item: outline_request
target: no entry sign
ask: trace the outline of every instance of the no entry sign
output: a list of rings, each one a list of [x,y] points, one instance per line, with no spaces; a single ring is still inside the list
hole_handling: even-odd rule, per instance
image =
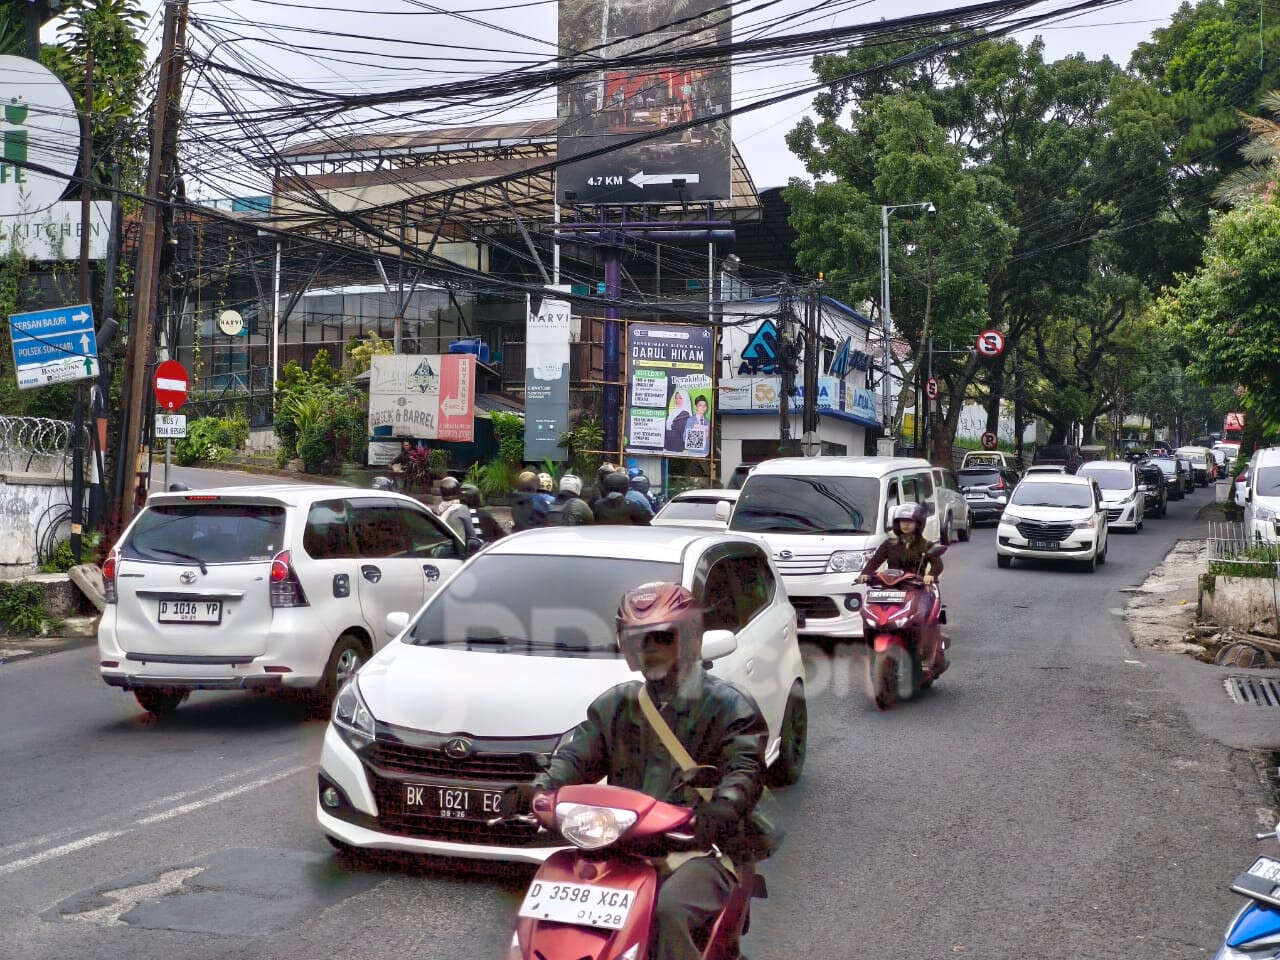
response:
[[[936,399],[938,395],[939,389],[937,380],[931,377],[926,382],[926,394],[929,399]]]
[[[978,353],[986,357],[999,357],[1005,349],[1005,337],[999,330],[987,329],[980,332],[977,338],[976,347]]]
[[[992,432],[984,432],[981,438],[981,442],[984,449],[989,450],[994,450],[998,445],[998,439],[996,434]]]
[[[161,363],[156,369],[154,381],[154,391],[157,405],[162,409],[171,411],[181,408],[187,399],[188,391],[188,375],[184,367],[176,361],[170,360]]]

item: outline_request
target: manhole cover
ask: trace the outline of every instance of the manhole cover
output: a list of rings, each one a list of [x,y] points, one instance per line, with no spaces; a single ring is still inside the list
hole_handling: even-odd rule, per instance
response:
[[[1228,696],[1235,704],[1240,705],[1280,708],[1280,683],[1276,679],[1234,676],[1229,676],[1223,681]]]

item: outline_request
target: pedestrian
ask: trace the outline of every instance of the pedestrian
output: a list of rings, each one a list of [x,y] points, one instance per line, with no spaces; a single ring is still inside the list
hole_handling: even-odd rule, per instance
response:
[[[526,470],[520,473],[517,480],[517,488],[511,496],[511,506],[513,521],[513,531],[517,531],[547,526],[547,509],[544,500],[538,497],[538,479],[534,472]]]
[[[649,525],[652,514],[626,498],[629,487],[629,481],[625,472],[615,471],[603,479],[605,495],[593,503],[592,508],[597,523],[616,525]]]
[[[478,487],[469,483],[462,483],[459,500],[469,509],[473,528],[484,543],[491,543],[505,536],[505,531],[494,515],[484,505],[483,495]]]
[[[581,497],[581,479],[574,474],[566,474],[561,478],[559,494],[549,512],[549,525],[572,525],[593,524],[595,520],[592,509]]]

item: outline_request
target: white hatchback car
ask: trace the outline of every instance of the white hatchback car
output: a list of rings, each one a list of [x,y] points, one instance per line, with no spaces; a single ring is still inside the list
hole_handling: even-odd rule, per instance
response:
[[[1088,477],[1095,481],[1100,489],[1104,505],[1107,509],[1108,527],[1118,529],[1129,529],[1135,532],[1143,530],[1146,505],[1146,497],[1135,465],[1128,461],[1090,461],[1081,466],[1076,475]]]
[[[388,612],[418,607],[465,559],[466,547],[454,532],[415,499],[395,493],[316,485],[262,485],[155,494],[126,530],[103,568],[107,603],[98,631],[101,675],[107,684],[132,691],[142,708],[158,715],[174,709],[194,690],[307,690],[319,706],[385,642],[383,627]]]
[[[723,530],[727,527],[732,510],[738,499],[740,489],[696,489],[682,492],[669,500],[657,513],[650,524],[657,526],[674,526],[697,527]]]
[[[375,656],[339,694],[323,745],[316,803],[318,824],[334,846],[379,849],[470,858],[542,862],[558,842],[532,825],[488,822],[499,814],[502,791],[511,784],[531,780],[561,740],[584,719],[591,701],[611,687],[636,678],[621,657],[616,640],[615,611],[624,592],[651,581],[679,581],[703,601],[705,624],[703,648],[715,675],[733,682],[756,699],[771,729],[766,756],[774,782],[793,783],[803,767],[807,730],[804,677],[794,613],[780,579],[759,542],[739,535],[675,527],[576,526],[527,530],[490,544],[447,581],[406,628],[408,614],[392,615],[388,627],[400,630],[398,638]]]
[[[1056,559],[1082,561],[1091,572],[1101,563],[1105,563],[1109,546],[1107,510],[1096,482],[1087,476],[1069,475],[1033,474],[1023,478],[1013,492],[997,529],[996,555],[998,567],[1009,568],[1014,559]]]

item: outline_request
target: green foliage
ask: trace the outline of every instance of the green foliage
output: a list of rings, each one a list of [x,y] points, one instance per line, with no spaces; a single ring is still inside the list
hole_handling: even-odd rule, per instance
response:
[[[341,385],[341,374],[330,366],[327,350],[319,350],[309,370],[304,370],[293,360],[285,365],[277,391],[274,431],[280,443],[279,458],[283,463],[295,457],[301,458],[305,472],[318,473],[336,469],[344,461],[363,462],[367,433],[365,405],[362,395],[350,387]]]
[[[64,573],[76,565],[72,552],[70,538],[59,542],[48,559],[39,566],[42,573]],[[95,562],[103,540],[102,531],[93,531],[82,536],[81,545],[82,561],[88,563]]]
[[[430,475],[434,481],[442,479],[448,474],[449,466],[449,456],[447,450],[440,448],[431,448],[428,453],[428,466]]]
[[[249,433],[248,420],[240,416],[233,418],[203,417],[189,423],[187,436],[178,440],[173,452],[179,465],[188,465],[200,462],[216,462],[226,459],[229,454],[243,448]]]
[[[1210,560],[1208,570],[1210,575],[1270,579],[1280,579],[1280,548],[1273,544],[1261,544],[1245,547],[1228,558]]]
[[[594,477],[603,460],[603,455],[596,453],[587,453],[601,448],[603,444],[603,426],[600,421],[587,418],[563,434],[558,440],[557,445],[565,449],[569,456],[569,468],[573,473],[586,481]]]
[[[0,582],[0,624],[6,625],[8,629],[19,632],[42,633],[52,627],[57,626],[59,622],[50,616],[45,606],[43,590],[39,584],[21,581]]]
[[[499,447],[499,455],[502,461],[510,465],[518,466],[524,462],[524,418],[518,414],[501,411],[492,411],[490,415],[494,431]]]
[[[474,482],[480,489],[486,500],[504,498],[514,490],[521,468],[519,464],[510,464],[500,458],[496,458],[477,470],[473,478],[469,471],[469,482]]]
[[[354,337],[348,342],[347,355],[350,374],[355,376],[368,371],[371,366],[372,357],[376,355],[390,355],[393,350],[393,343],[379,337],[375,331],[370,331],[363,340]]]

